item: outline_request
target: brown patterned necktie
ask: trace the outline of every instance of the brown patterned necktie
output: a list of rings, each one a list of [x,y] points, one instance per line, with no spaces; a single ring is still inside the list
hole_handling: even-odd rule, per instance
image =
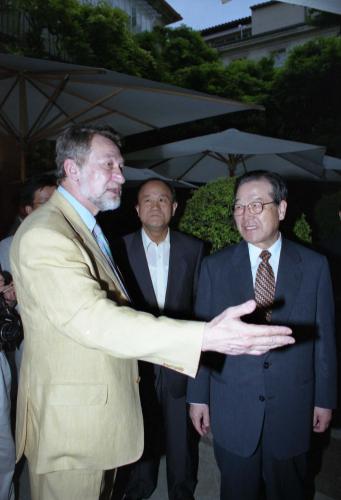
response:
[[[268,250],[263,250],[259,256],[262,261],[259,265],[257,270],[255,284],[255,299],[257,304],[257,308],[264,314],[266,321],[270,322],[271,318],[271,307],[274,301],[275,291],[275,278],[273,270],[269,262],[271,254]]]

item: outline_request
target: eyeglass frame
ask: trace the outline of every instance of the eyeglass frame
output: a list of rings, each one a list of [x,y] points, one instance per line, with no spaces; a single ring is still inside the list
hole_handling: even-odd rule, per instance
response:
[[[249,213],[253,215],[258,215],[262,213],[264,209],[264,206],[270,204],[274,203],[278,205],[278,204],[275,200],[271,200],[273,201],[263,203],[265,202],[258,201],[250,202],[249,204],[245,205],[238,203],[233,204],[232,211],[234,216],[240,216],[244,214],[245,213],[245,209],[247,208]],[[260,211],[252,211],[250,207],[253,205],[260,205],[261,209]],[[238,206],[242,208],[243,209],[241,213],[236,214],[235,211],[235,207]]]

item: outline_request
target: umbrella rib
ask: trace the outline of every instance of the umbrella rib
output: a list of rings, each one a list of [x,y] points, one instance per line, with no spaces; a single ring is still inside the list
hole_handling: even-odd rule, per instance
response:
[[[60,130],[60,124],[56,125],[56,126],[46,130],[46,135],[43,130],[37,133],[37,134],[33,136],[33,141],[31,142],[36,142],[44,138],[48,137],[56,131]],[[111,112],[110,111],[106,111],[91,117],[85,120],[78,122],[80,124],[84,124],[91,123],[98,120],[111,114]],[[70,118],[69,116],[70,120],[63,121],[63,124],[66,124],[70,121],[74,122],[71,116]]]
[[[96,106],[100,106],[108,111],[102,116],[107,116],[111,114],[116,114],[127,117],[133,121],[144,125],[149,128],[155,129],[159,128],[154,125],[134,117],[122,111],[117,110],[113,110],[107,106],[102,106],[105,101],[116,95],[125,89],[118,89],[120,90],[111,93],[93,102],[73,92],[67,91],[64,92],[91,104],[87,107],[69,116],[60,122],[56,123],[55,125],[50,128],[45,127],[43,131],[39,131],[33,136],[34,140],[40,140],[41,137],[47,137],[54,132],[62,127],[69,122],[77,118],[91,110]],[[91,117],[85,121],[89,122],[93,121],[99,117]],[[52,119],[48,125],[52,123],[56,119]]]
[[[91,105],[86,108],[85,108],[70,115],[66,118],[63,120],[59,122],[54,126],[49,129],[45,129],[45,133],[42,135],[49,135],[49,134],[54,132],[56,129],[60,129],[62,127],[67,123],[74,120],[76,118],[77,118],[91,110],[95,107],[101,105],[103,101],[104,101],[111,97],[111,95],[107,96],[105,96],[91,103]],[[33,137],[36,138],[40,136],[39,132]]]
[[[60,112],[57,116],[50,120],[46,125],[44,130],[37,131],[37,132],[33,137],[33,138],[32,142],[36,142],[51,135],[55,129],[59,129],[59,125],[49,128],[50,124],[51,124],[63,114],[65,114],[64,112]],[[91,122],[90,123],[94,121],[109,115],[112,113],[108,111],[107,111],[91,117],[87,119],[80,122],[78,123],[84,124]],[[70,117],[65,121],[64,119],[65,124],[66,124],[71,121],[75,124],[74,120]],[[47,133],[46,134],[43,132],[47,131]]]
[[[1,111],[13,90],[16,86],[18,82],[18,76],[13,83],[4,97],[0,104],[0,118],[2,121],[6,130],[10,133],[11,133],[15,136],[17,140],[19,140],[20,134],[11,121],[5,114],[4,111]]]
[[[202,154],[201,155],[198,159],[183,172],[180,176],[176,177],[176,180],[182,180],[191,170],[195,168],[195,167],[201,160],[206,157],[208,153],[207,151]]]
[[[212,151],[208,151],[207,154],[209,156],[216,160],[217,160],[223,163],[228,164],[228,160],[223,154]]]
[[[59,85],[51,96],[49,96],[41,89],[35,84],[35,82],[28,78],[28,82],[39,92],[46,98],[48,99],[47,103],[46,103],[33,124],[28,133],[29,137],[37,126],[38,127],[40,122],[45,118],[53,105],[54,105],[59,109],[60,113],[58,117],[62,114],[64,114],[67,116],[66,112],[62,109],[56,101],[67,84],[69,79],[69,75],[65,75],[65,78],[61,81]]]
[[[100,103],[102,107],[108,110],[113,114],[115,113],[125,117],[135,122],[145,126],[152,129],[158,129],[158,127],[151,123],[147,122],[125,112],[110,108],[108,105],[104,105],[104,102],[112,97],[116,97],[120,93],[125,91],[125,88],[120,88],[114,91],[104,98],[102,103]],[[79,99],[88,103],[92,103],[92,101],[84,96],[81,95],[69,89],[64,91],[68,95],[79,98]],[[46,85],[50,85],[48,83],[44,82]],[[141,89],[136,88],[137,90]]]
[[[292,154],[290,153],[277,153],[277,156],[287,161],[289,160],[293,164],[299,168],[301,168],[306,171],[318,178],[320,179],[323,178],[323,169],[322,165],[316,163],[310,160],[309,163],[312,167],[312,169],[307,168],[303,163],[294,159]],[[319,168],[320,166],[321,173],[315,172],[316,164]],[[308,159],[305,159],[305,162],[308,162]]]
[[[18,77],[17,77],[8,91],[5,95],[3,99],[0,104],[0,110],[3,107],[11,93],[17,84],[19,79]]]
[[[8,118],[4,115],[4,113],[0,111],[0,119],[3,123],[4,128],[10,133],[8,134],[13,134],[18,141],[20,140],[20,135]]]
[[[150,167],[149,166],[149,170],[153,170],[162,165],[171,159],[167,158],[166,158],[158,161]]]

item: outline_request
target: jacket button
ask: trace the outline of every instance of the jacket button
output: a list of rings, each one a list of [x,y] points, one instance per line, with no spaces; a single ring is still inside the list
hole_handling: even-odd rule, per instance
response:
[[[265,397],[262,395],[260,395],[259,398],[260,401],[263,402],[265,401]]]
[[[266,360],[263,364],[264,369],[268,369],[270,367],[270,363],[267,361]]]

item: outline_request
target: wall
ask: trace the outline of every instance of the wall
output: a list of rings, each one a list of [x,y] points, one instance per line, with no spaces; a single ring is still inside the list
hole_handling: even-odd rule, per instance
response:
[[[255,35],[275,30],[305,22],[305,7],[285,4],[283,2],[278,4],[270,5],[263,8],[258,8],[252,9],[252,34]]]

